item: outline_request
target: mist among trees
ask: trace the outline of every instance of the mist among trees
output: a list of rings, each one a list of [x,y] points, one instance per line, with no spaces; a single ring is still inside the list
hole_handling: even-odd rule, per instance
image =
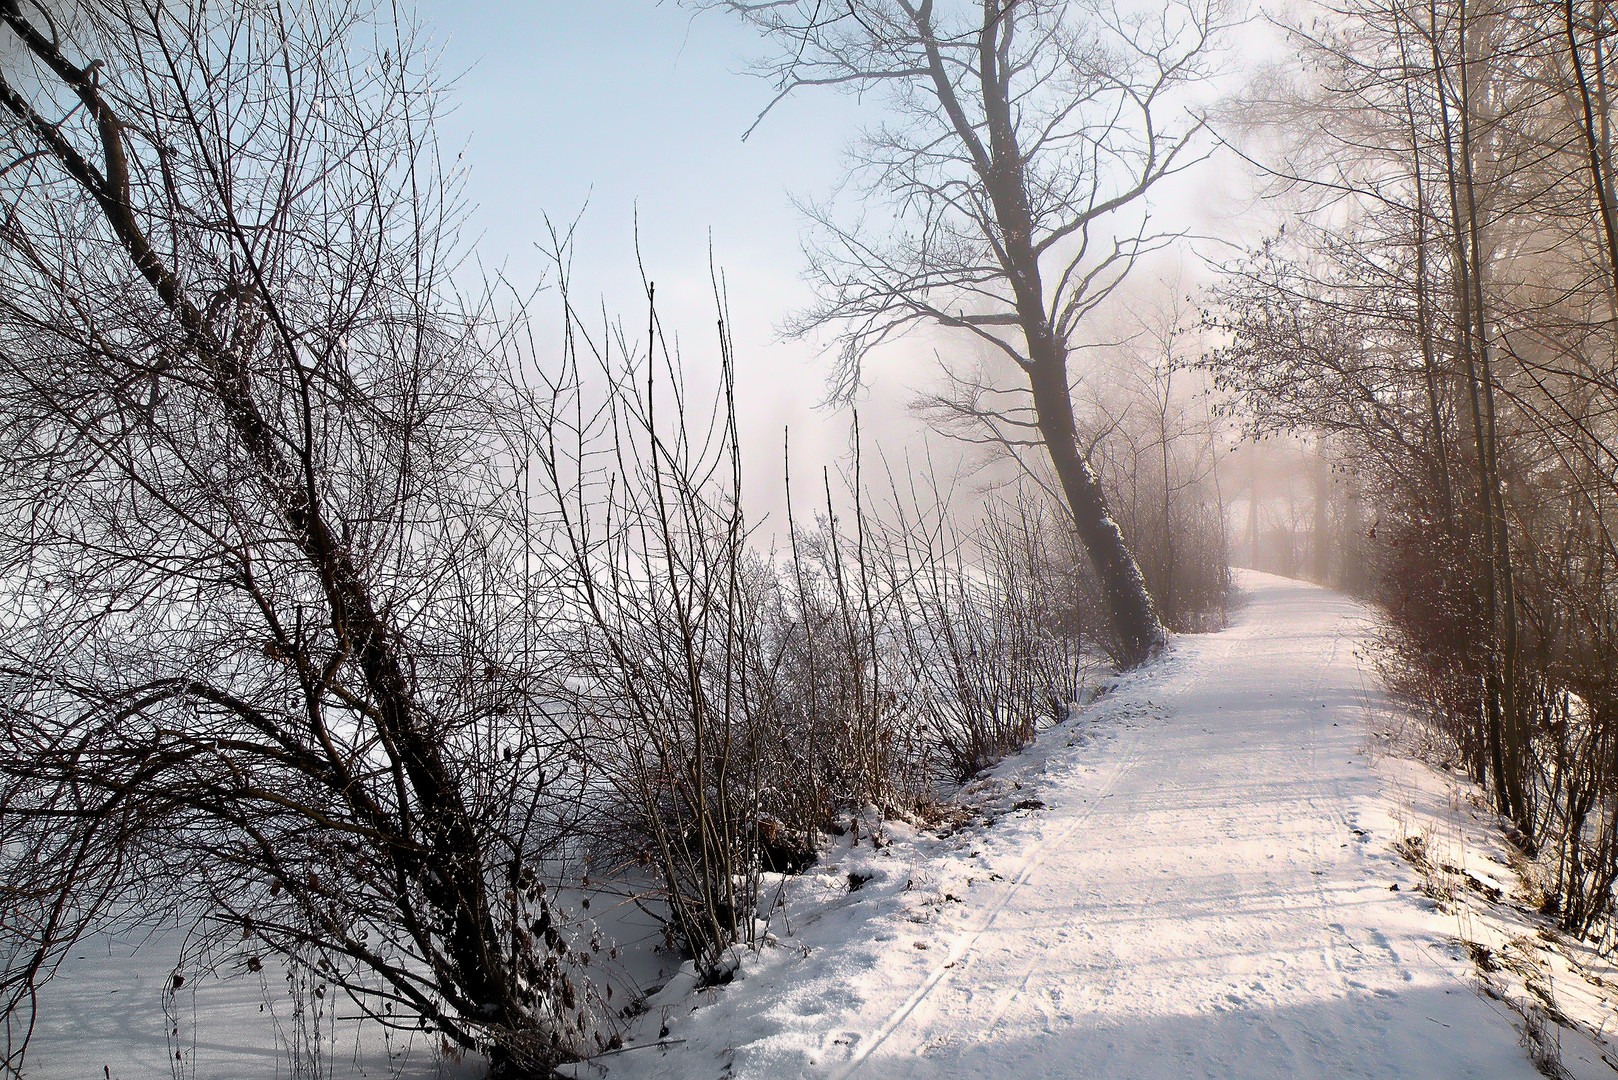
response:
[[[1187,636],[1223,630],[1239,602],[1232,565],[1311,579],[1371,601],[1386,617],[1380,664],[1550,877],[1541,908],[1562,928],[1612,945],[1618,864],[1618,549],[1614,545],[1618,228],[1608,82],[1614,15],[1598,2],[1298,4],[1282,16],[1215,2],[691,2],[690,16],[749,28],[761,130],[782,121],[782,103],[844,92],[881,117],[849,148],[843,188],[800,195],[807,308],[736,312],[719,249],[700,310],[670,302],[643,261],[636,295],[607,302],[579,277],[571,207],[538,237],[544,276],[515,281],[466,227],[463,162],[439,135],[455,97],[410,11],[353,0],[150,4],[9,0],[0,7],[0,985],[6,1073],[20,1076],[50,979],[87,939],[162,925],[170,1004],[187,979],[281,970],[311,1003],[503,1077],[539,1076],[616,1054],[671,971],[718,988],[780,930],[784,884],[839,843],[878,842],[885,821],[946,832],[960,826],[959,793]],[[824,347],[825,406],[847,428],[846,452],[826,460],[747,438],[736,389],[770,374],[735,342],[742,319]],[[871,368],[921,355],[903,402],[927,438],[869,429]],[[1241,215],[1198,214],[1205,177],[1224,170],[1251,188]],[[750,510],[743,478],[780,452],[779,512]],[[1280,57],[1245,57],[1234,41],[1262,31]]]

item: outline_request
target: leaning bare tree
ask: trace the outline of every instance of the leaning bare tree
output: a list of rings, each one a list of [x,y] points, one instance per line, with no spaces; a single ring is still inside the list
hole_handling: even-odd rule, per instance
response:
[[[824,240],[811,255],[810,276],[821,298],[794,329],[837,328],[843,342],[833,392],[847,396],[861,384],[863,361],[872,350],[920,324],[959,331],[1017,366],[1024,385],[973,416],[1007,439],[1043,443],[1082,541],[1102,583],[1124,665],[1139,664],[1162,642],[1164,632],[1131,549],[1112,516],[1094,468],[1079,443],[1070,393],[1069,358],[1088,316],[1116,290],[1140,258],[1173,238],[1149,224],[1145,198],[1158,183],[1192,163],[1202,123],[1191,116],[1169,120],[1177,92],[1201,77],[1220,13],[1209,0],[1182,0],[1163,10],[1129,15],[1114,5],[1032,0],[990,0],[937,6],[930,0],[869,0],[833,5],[810,0],[708,0],[759,27],[780,49],[762,68],[777,86],[777,101],[804,87],[831,85],[856,93],[884,90],[893,104],[894,121],[868,133],[854,157],[866,193],[888,201],[898,222],[880,230],[843,218],[832,205],[807,208]]]
[[[352,997],[378,1023],[441,1031],[449,1045],[486,1051],[498,1073],[535,1074],[594,1049],[592,1009],[562,917],[539,874],[558,750],[526,583],[511,431],[481,353],[483,324],[447,299],[443,279],[455,251],[455,192],[437,166],[430,131],[434,97],[408,33],[361,1],[299,4],[14,1],[0,5],[0,764],[0,973],[9,1069],[18,1067],[32,993],[78,934],[119,916],[183,915],[251,970],[277,956]]]

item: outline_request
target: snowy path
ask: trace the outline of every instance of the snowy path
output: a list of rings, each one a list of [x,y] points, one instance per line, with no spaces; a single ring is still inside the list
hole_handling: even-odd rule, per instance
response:
[[[1242,1077],[1536,1077],[1504,1008],[1473,993],[1440,916],[1411,890],[1412,874],[1390,851],[1399,812],[1389,780],[1364,757],[1367,696],[1377,694],[1355,653],[1368,627],[1362,607],[1324,589],[1260,575],[1246,575],[1248,602],[1225,633],[1178,639],[1169,657],[1129,679],[1093,710],[1113,737],[1079,744],[1060,727],[1001,775],[1020,778],[1048,807],[1009,815],[967,840],[907,839],[869,858],[889,871],[836,907],[698,1010],[664,1008],[678,1046],[636,1048],[601,1062],[613,1076],[866,1078],[870,1080]]]

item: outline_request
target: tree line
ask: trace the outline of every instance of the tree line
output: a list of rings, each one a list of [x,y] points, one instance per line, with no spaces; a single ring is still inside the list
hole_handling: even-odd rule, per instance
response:
[[[1350,541],[1368,562],[1368,588],[1389,613],[1396,685],[1430,710],[1450,736],[1456,758],[1487,790],[1526,853],[1545,856],[1542,905],[1569,929],[1610,934],[1618,847],[1613,518],[1618,292],[1610,91],[1614,15],[1602,2],[1381,1],[1332,6],[1312,22],[1285,27],[1300,63],[1265,82],[1242,118],[1243,148],[1298,207],[1282,233],[1228,266],[1208,309],[1208,325],[1226,337],[1208,362],[1260,429],[1311,432],[1350,476],[1363,500]]]

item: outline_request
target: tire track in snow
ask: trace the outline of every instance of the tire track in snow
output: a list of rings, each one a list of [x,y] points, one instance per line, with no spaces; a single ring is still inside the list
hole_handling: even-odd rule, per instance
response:
[[[1082,826],[1091,819],[1106,797],[1140,759],[1141,725],[1128,725],[1131,738],[1093,797],[1083,809],[1076,812],[1058,832],[1041,840],[1028,852],[1016,873],[974,927],[959,932],[943,960],[904,1002],[879,1026],[874,1034],[862,1042],[850,1060],[832,1076],[832,1080],[846,1080],[855,1074],[874,1051],[883,1045],[936,991],[969,966],[968,956],[974,946],[990,930],[1011,901],[1032,878],[1053,851],[1062,848]],[[1009,998],[996,1011],[997,1022],[1011,1002]],[[1024,979],[1025,986],[1032,973],[1030,968]],[[1128,719],[1132,714],[1125,712],[1121,718]],[[1117,707],[1121,710],[1126,703],[1120,701]]]
[[[1196,641],[1198,647],[1194,655],[1182,653],[1178,658],[1186,669],[1159,690],[1159,697],[1168,698],[1201,680],[1229,658],[1236,648],[1237,641],[1252,637],[1253,633],[1238,631]],[[990,1019],[978,1037],[986,1038],[1001,1025],[1013,1004],[1025,993],[1038,967],[1038,961],[1031,961],[1023,969],[1015,988],[1007,991],[996,1004]],[[1148,703],[1152,714],[1165,721],[1175,716],[1177,711]],[[1151,904],[1156,895],[1158,884],[1154,881],[1140,901],[1143,906]],[[1094,809],[1105,796],[1105,791],[1090,805]]]
[[[1333,627],[1328,647],[1322,651],[1311,683],[1304,695],[1305,705],[1298,717],[1305,734],[1305,759],[1308,772],[1308,784],[1304,801],[1309,811],[1308,855],[1313,875],[1314,918],[1320,927],[1320,961],[1325,972],[1338,983],[1344,1001],[1360,1027],[1376,1019],[1377,1008],[1360,995],[1368,988],[1354,977],[1365,964],[1365,958],[1335,911],[1325,884],[1328,879],[1325,858],[1330,852],[1336,870],[1341,868],[1340,848],[1332,848],[1333,838],[1352,835],[1346,807],[1349,798],[1342,775],[1334,769],[1321,769],[1321,740],[1324,733],[1312,716],[1322,703],[1319,697],[1329,669],[1337,663],[1345,635],[1351,631],[1340,621]],[[1278,1034],[1299,1062],[1319,1059],[1327,1049],[1341,1044],[1337,1022],[1322,1024],[1320,1030],[1296,1029]],[[1359,957],[1357,962],[1343,956],[1339,938]],[[1322,821],[1331,829],[1332,835],[1322,840]],[[1344,875],[1331,872],[1330,881],[1339,882]],[[1316,1068],[1309,1075],[1321,1075]]]
[[[863,1041],[854,1055],[831,1080],[847,1080],[858,1072],[870,1055],[887,1042],[938,990],[971,967],[972,948],[985,936],[1018,893],[1035,875],[1053,850],[1062,848],[1082,826],[1090,820],[1117,784],[1139,762],[1143,727],[1138,723],[1128,725],[1133,738],[1085,807],[1074,815],[1059,832],[1040,841],[1028,854],[1012,880],[974,928],[959,933],[946,956],[904,1003],[883,1022],[872,1037]],[[1164,658],[1168,663],[1178,662],[1185,667],[1169,683],[1157,685],[1153,695],[1165,699],[1199,681],[1234,652],[1239,641],[1252,636],[1250,631],[1209,636],[1198,641],[1195,652]],[[1032,962],[1021,971],[1021,977],[995,1004],[989,1021],[977,1036],[983,1039],[996,1029],[1033,979],[1036,968]],[[1165,720],[1174,713],[1145,698],[1138,703],[1121,699],[1114,707],[1122,721],[1134,720],[1141,705],[1146,716]],[[912,1037],[913,1051],[920,1053],[928,1041]]]

